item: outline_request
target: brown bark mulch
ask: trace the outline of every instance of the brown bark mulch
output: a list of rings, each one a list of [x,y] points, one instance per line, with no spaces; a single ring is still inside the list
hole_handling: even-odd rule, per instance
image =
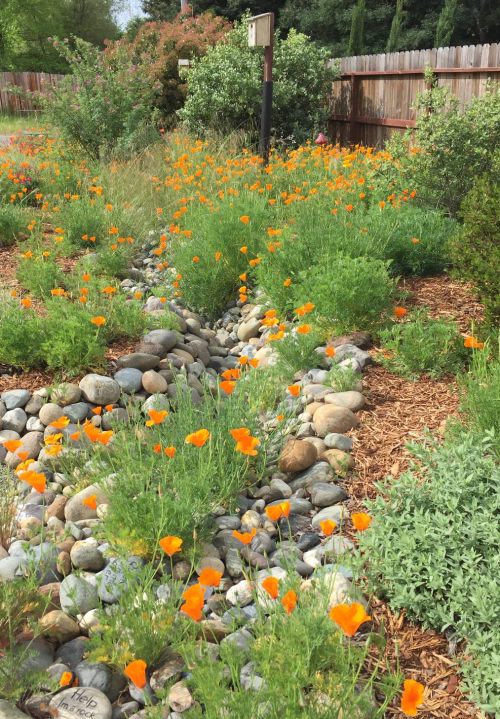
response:
[[[390,475],[396,477],[408,467],[409,457],[406,444],[421,438],[425,428],[439,432],[448,418],[457,415],[458,407],[457,387],[454,377],[435,380],[425,376],[414,382],[402,378],[377,365],[371,365],[364,374],[364,391],[368,401],[367,408],[358,413],[361,423],[351,434],[354,441],[353,455],[357,468],[348,482],[350,511],[363,511],[364,500],[377,494],[374,484]],[[484,719],[485,715],[469,702],[460,689],[459,667],[444,636],[409,622],[403,614],[394,614],[384,601],[373,598],[370,607],[374,628],[381,631],[387,642],[383,658],[409,678],[419,680],[426,685],[425,703],[418,713],[419,719]],[[445,317],[456,320],[462,333],[470,333],[472,324],[477,324],[482,318],[482,307],[472,295],[470,286],[445,276],[430,278],[411,278],[401,283],[399,288],[412,292],[404,306],[426,306],[434,317]],[[395,707],[388,710],[387,717],[404,717],[399,709]]]

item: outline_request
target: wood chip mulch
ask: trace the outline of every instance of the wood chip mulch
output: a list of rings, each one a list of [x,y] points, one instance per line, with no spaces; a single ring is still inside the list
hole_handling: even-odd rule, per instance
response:
[[[359,413],[360,427],[350,433],[354,441],[353,457],[356,463],[356,472],[348,479],[349,511],[363,511],[366,497],[374,497],[377,493],[374,483],[384,479],[389,475],[396,477],[408,467],[409,455],[405,445],[421,438],[425,428],[439,432],[448,418],[457,414],[458,402],[456,382],[453,377],[436,380],[424,376],[415,382],[406,380],[377,365],[371,365],[364,374],[364,392],[368,402],[366,408]],[[456,659],[451,654],[447,639],[437,632],[423,629],[407,620],[405,616],[394,614],[382,600],[371,598],[370,609],[374,627],[384,635],[387,643],[381,662],[386,661],[403,673],[406,678],[414,678],[426,685],[425,703],[418,713],[419,719],[485,719],[485,715],[466,699],[460,690],[460,677]],[[482,317],[482,307],[472,295],[470,286],[444,276],[433,278],[406,279],[400,287],[412,293],[405,306],[427,306],[434,317],[441,316],[456,320],[464,333],[470,332],[472,321],[475,325]],[[387,717],[404,717],[396,706],[388,710]]]
[[[443,318],[455,320],[458,324],[461,332],[468,333],[484,319],[484,309],[473,293],[471,284],[458,281],[446,275],[436,277],[412,278],[406,278],[400,281],[398,289],[411,293],[407,305],[409,307],[427,307],[432,318]]]

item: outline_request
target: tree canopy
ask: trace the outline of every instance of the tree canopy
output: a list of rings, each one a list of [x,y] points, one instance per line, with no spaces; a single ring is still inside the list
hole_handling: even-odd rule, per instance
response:
[[[196,14],[208,9],[231,20],[239,19],[247,9],[252,15],[272,11],[276,13],[278,27],[286,34],[292,27],[306,34],[329,49],[332,56],[345,56],[354,50],[369,53],[415,49],[428,48],[444,43],[452,45],[475,44],[500,41],[500,4],[495,0],[428,0],[424,3],[419,0],[370,0],[366,3],[359,0],[232,0],[211,2],[207,0],[191,0],[191,7]],[[149,19],[160,20],[171,20],[180,11],[180,0],[142,0],[142,9]]]
[[[54,49],[51,42],[52,37],[79,37],[97,46],[104,47],[104,40],[117,38],[121,32],[112,16],[120,3],[115,0],[30,0],[2,0],[0,8],[0,70],[61,72],[67,69],[64,61]]]

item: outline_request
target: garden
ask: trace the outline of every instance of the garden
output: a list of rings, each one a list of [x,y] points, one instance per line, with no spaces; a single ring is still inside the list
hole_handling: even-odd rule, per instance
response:
[[[125,37],[100,50],[81,40],[53,42],[72,72],[39,101],[40,114],[24,122],[1,118],[8,140],[0,149],[0,717],[145,719],[376,719],[411,716],[427,719],[500,717],[499,541],[500,253],[500,93],[493,86],[465,108],[431,80],[418,101],[416,130],[394,135],[384,148],[333,145],[324,135],[328,108],[324,100],[336,69],[325,66],[326,52],[298,31],[276,41],[273,143],[268,164],[257,152],[262,56],[246,44],[246,19],[236,24],[205,14],[144,25],[133,39]],[[191,70],[178,70],[181,57],[191,57]]]

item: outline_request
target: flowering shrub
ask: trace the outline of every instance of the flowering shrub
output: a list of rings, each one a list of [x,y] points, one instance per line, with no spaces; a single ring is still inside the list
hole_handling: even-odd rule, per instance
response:
[[[260,121],[260,110],[262,90],[262,52],[248,47],[247,32],[247,23],[244,18],[225,39],[209,50],[205,56],[196,62],[188,77],[188,93],[186,102],[179,114],[189,131],[198,136],[203,136],[209,129],[224,133],[240,130],[248,131],[254,140]],[[311,137],[312,133],[322,127],[326,119],[326,101],[328,84],[334,75],[326,66],[327,52],[314,44],[304,35],[291,30],[286,39],[275,38],[274,58],[273,135],[279,140],[296,143]]]
[[[107,60],[121,58],[123,51],[127,55],[132,67],[137,68],[139,75],[155,89],[154,103],[161,113],[161,124],[165,127],[171,127],[176,124],[176,111],[181,108],[186,96],[186,79],[179,74],[178,59],[192,60],[201,56],[212,46],[223,38],[231,26],[225,19],[207,12],[196,16],[180,14],[171,22],[149,22],[142,25],[134,39],[130,41],[125,37],[119,41],[109,45],[106,51]]]
[[[397,138],[389,144],[389,150],[401,158],[403,171],[409,182],[417,189],[419,201],[431,207],[440,207],[452,215],[456,215],[465,196],[472,186],[475,178],[493,170],[493,156],[492,149],[497,148],[500,142],[500,91],[493,89],[481,96],[474,97],[464,110],[460,109],[457,98],[450,95],[446,88],[433,87],[418,97],[417,108],[418,112],[417,125],[412,137],[413,148],[408,154],[408,147]]]
[[[125,49],[117,49],[110,58],[94,46],[76,37],[72,44],[67,41],[56,41],[56,47],[69,64],[70,73],[51,89],[50,93],[40,98],[50,121],[57,125],[66,139],[79,144],[91,157],[96,158],[103,152],[110,150],[151,122],[152,105],[156,87],[131,64]]]

